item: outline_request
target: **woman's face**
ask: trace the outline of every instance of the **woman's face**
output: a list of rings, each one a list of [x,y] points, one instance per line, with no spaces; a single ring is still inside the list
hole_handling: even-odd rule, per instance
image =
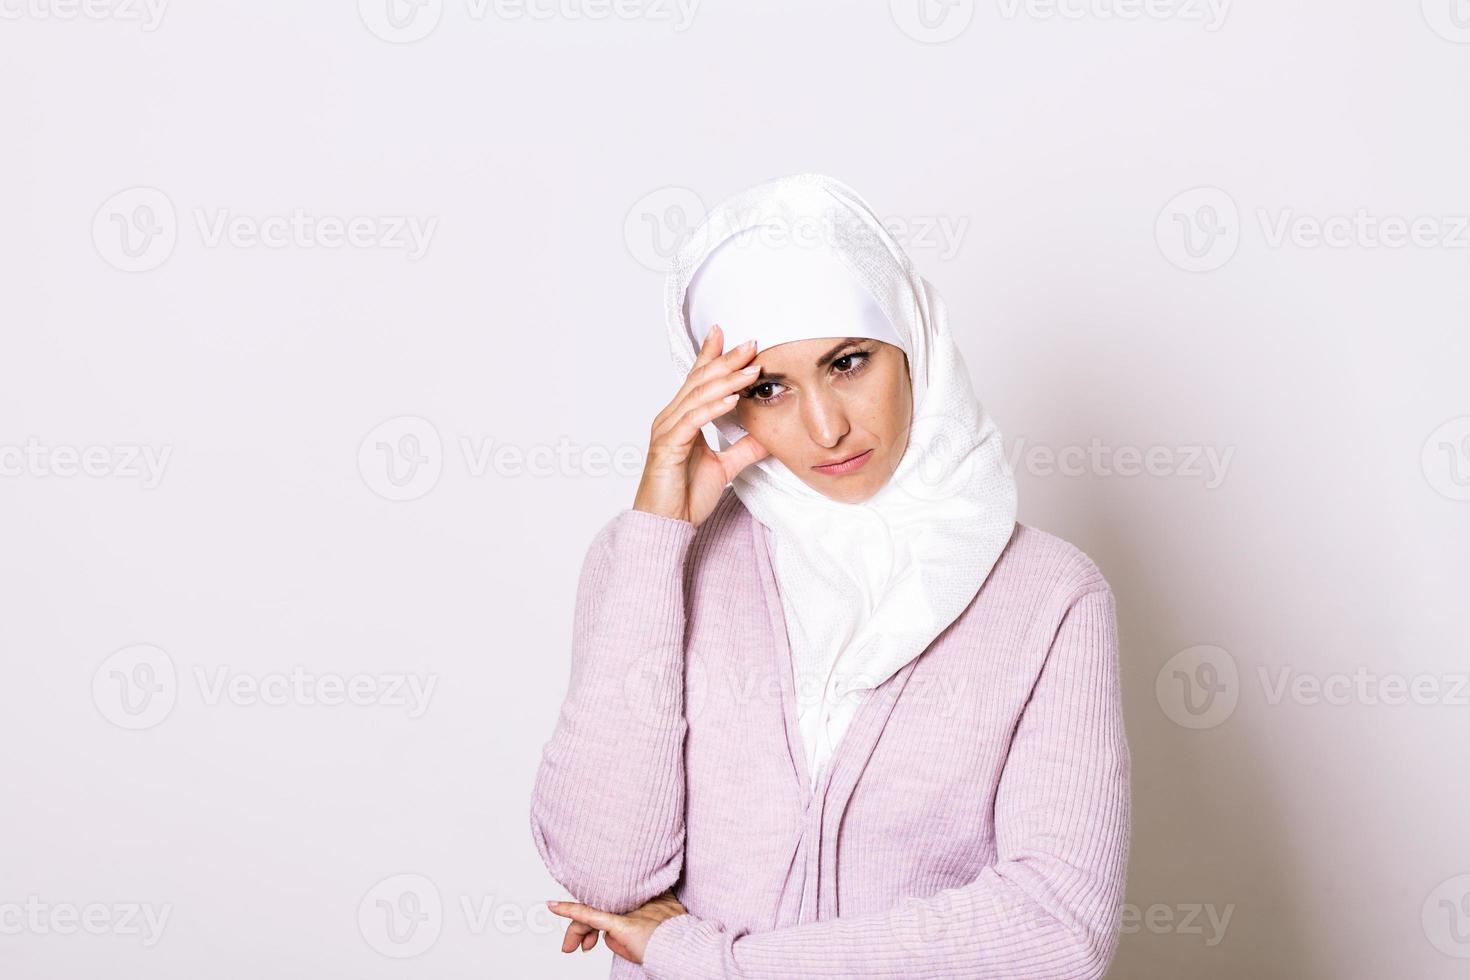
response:
[[[762,369],[755,382],[742,391],[736,410],[738,423],[805,483],[830,498],[846,503],[861,503],[882,488],[896,469],[906,449],[912,412],[912,394],[906,356],[901,348],[869,338],[820,338],[779,344],[758,353],[751,362]],[[862,455],[842,467],[822,466]]]

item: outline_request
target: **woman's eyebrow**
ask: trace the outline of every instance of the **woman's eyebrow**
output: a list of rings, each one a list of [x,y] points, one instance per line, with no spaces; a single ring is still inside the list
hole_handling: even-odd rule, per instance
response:
[[[866,338],[847,337],[820,357],[816,362],[817,367],[825,367],[837,358],[838,354],[848,347]],[[783,381],[786,377],[786,373],[766,373],[763,368],[757,379],[753,384],[769,381]]]

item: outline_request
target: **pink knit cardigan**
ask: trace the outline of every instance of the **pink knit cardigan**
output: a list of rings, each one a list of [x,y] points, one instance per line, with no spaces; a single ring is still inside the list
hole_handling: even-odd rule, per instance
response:
[[[974,601],[922,654],[868,694],[813,792],[796,723],[793,679],[766,527],[753,519],[729,487],[703,525],[629,509],[617,514],[594,538],[583,565],[576,600],[570,683],[551,738],[544,746],[530,811],[533,840],[549,872],[576,900],[613,912],[627,912],[671,887],[689,912],[660,923],[648,943],[642,967],[613,955],[612,977],[693,980],[739,978],[1095,978],[1103,975],[1116,947],[1130,832],[1130,759],[1122,717],[1114,597],[1089,557],[1055,536],[1020,523]]]

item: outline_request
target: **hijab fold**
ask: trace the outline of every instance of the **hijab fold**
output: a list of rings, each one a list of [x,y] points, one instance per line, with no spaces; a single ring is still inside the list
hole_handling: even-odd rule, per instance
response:
[[[1016,515],[1016,486],[1005,462],[1000,432],[972,391],[968,371],[951,332],[945,303],[862,198],[843,183],[819,174],[800,174],[767,181],[733,195],[714,207],[676,250],[665,282],[665,310],[675,375],[682,384],[712,323],[721,323],[727,350],[748,337],[757,337],[758,350],[799,339],[873,336],[902,348],[908,359],[914,407],[907,448],[889,482],[860,504],[838,502],[812,489],[771,454],[748,466],[733,479],[733,490],[754,518],[771,530],[773,568],[785,613],[800,725],[814,786],[852,718],[870,691],[921,653],[971,603],[1012,534]],[[719,451],[746,435],[733,410],[711,422]],[[715,251],[745,253],[705,265]]]

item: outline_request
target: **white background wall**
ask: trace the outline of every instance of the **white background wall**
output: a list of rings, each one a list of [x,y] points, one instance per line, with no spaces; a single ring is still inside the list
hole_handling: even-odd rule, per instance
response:
[[[915,2],[706,2],[693,9],[629,0],[630,19],[595,7],[432,0],[394,28],[384,1],[65,6],[67,0],[2,0],[1,99],[0,570],[0,973],[8,977],[605,977],[610,953],[564,957],[544,899],[562,896],[535,856],[527,816],[532,777],[566,683],[572,592],[587,542],[634,495],[637,467],[593,475],[600,450],[638,459],[654,412],[673,394],[657,268],[681,222],[734,190],[783,173],[821,171],[848,182],[895,222],[913,257],[946,297],[980,393],[1017,461],[1022,520],[1071,540],[1097,560],[1118,596],[1136,784],[1129,915],[1112,977],[1454,978],[1470,964],[1470,690],[1465,685],[1470,452],[1467,320],[1470,8],[1461,0],[1394,3],[1014,0],[934,6],[926,28]],[[389,935],[379,902],[420,897],[419,931]],[[271,248],[251,236],[299,209],[306,231]],[[379,442],[427,460],[398,487]],[[564,454],[538,476],[497,451]],[[332,223],[355,218],[359,240],[332,248]],[[329,704],[338,684],[369,704]]]

